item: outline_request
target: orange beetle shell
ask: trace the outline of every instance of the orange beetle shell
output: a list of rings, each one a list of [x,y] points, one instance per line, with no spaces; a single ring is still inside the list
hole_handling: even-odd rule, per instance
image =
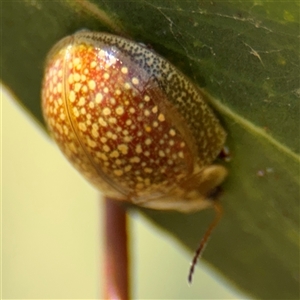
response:
[[[133,202],[143,206],[158,209],[172,209],[182,211],[192,211],[202,209],[210,205],[208,198],[215,187],[219,186],[228,173],[221,165],[211,165],[221,151],[226,138],[226,133],[213,113],[204,101],[200,91],[175,67],[156,53],[135,42],[111,34],[82,31],[65,38],[55,45],[48,55],[42,89],[42,106],[45,119],[49,129],[62,151],[73,165],[96,187],[106,195],[116,199]]]

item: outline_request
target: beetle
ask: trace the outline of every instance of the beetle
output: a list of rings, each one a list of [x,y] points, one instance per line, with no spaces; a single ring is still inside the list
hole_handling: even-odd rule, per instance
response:
[[[219,121],[205,101],[202,92],[187,77],[168,61],[142,44],[111,34],[98,32],[80,31],[59,41],[52,49],[47,57],[42,88],[42,109],[49,131],[66,157],[83,176],[108,197],[121,201],[127,201],[143,207],[160,210],[174,210],[186,213],[214,206],[218,213],[216,219],[221,215],[221,210],[214,200],[219,198],[219,187],[227,175],[227,170],[223,165],[213,163],[223,148],[226,138],[226,133]]]

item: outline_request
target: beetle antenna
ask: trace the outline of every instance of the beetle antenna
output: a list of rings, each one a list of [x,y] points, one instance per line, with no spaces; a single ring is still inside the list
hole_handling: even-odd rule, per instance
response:
[[[214,202],[215,217],[206,231],[196,251],[192,261],[188,277],[188,281],[190,285],[191,284],[194,271],[198,258],[201,257],[209,239],[214,229],[218,224],[222,216],[223,212],[222,206],[220,202],[218,200]]]

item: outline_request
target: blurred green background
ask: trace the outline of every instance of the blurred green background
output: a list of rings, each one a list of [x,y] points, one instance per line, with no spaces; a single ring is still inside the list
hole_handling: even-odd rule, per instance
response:
[[[10,97],[1,86],[2,118],[2,249],[2,299],[30,299],[90,299],[101,298],[103,258],[102,211],[102,202],[98,193],[75,172],[48,137]],[[190,288],[187,283],[187,275],[192,255],[165,233],[154,226],[137,212],[131,212],[129,229],[131,241],[130,245],[132,288],[133,299],[246,299],[204,264],[199,262],[193,284]],[[57,180],[58,175],[61,180]]]

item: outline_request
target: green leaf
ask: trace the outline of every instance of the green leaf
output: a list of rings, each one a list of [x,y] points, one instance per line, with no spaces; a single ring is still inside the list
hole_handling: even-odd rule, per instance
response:
[[[299,219],[300,149],[299,24],[299,1],[291,1],[185,1],[181,0],[165,1],[154,0],[118,1],[105,0],[99,1],[29,1],[2,1],[2,42],[1,79],[15,94],[21,103],[43,127],[44,126],[40,105],[40,89],[45,57],[52,45],[61,38],[83,28],[119,34],[150,45],[159,53],[171,61],[209,94],[210,101],[228,132],[228,144],[233,156],[232,161],[227,164],[230,176],[224,185],[223,201],[225,214],[220,226],[216,230],[203,258],[235,284],[257,298],[272,299],[299,299]],[[195,249],[212,216],[210,210],[189,215],[144,210],[145,214],[157,224],[168,231],[191,250]]]

